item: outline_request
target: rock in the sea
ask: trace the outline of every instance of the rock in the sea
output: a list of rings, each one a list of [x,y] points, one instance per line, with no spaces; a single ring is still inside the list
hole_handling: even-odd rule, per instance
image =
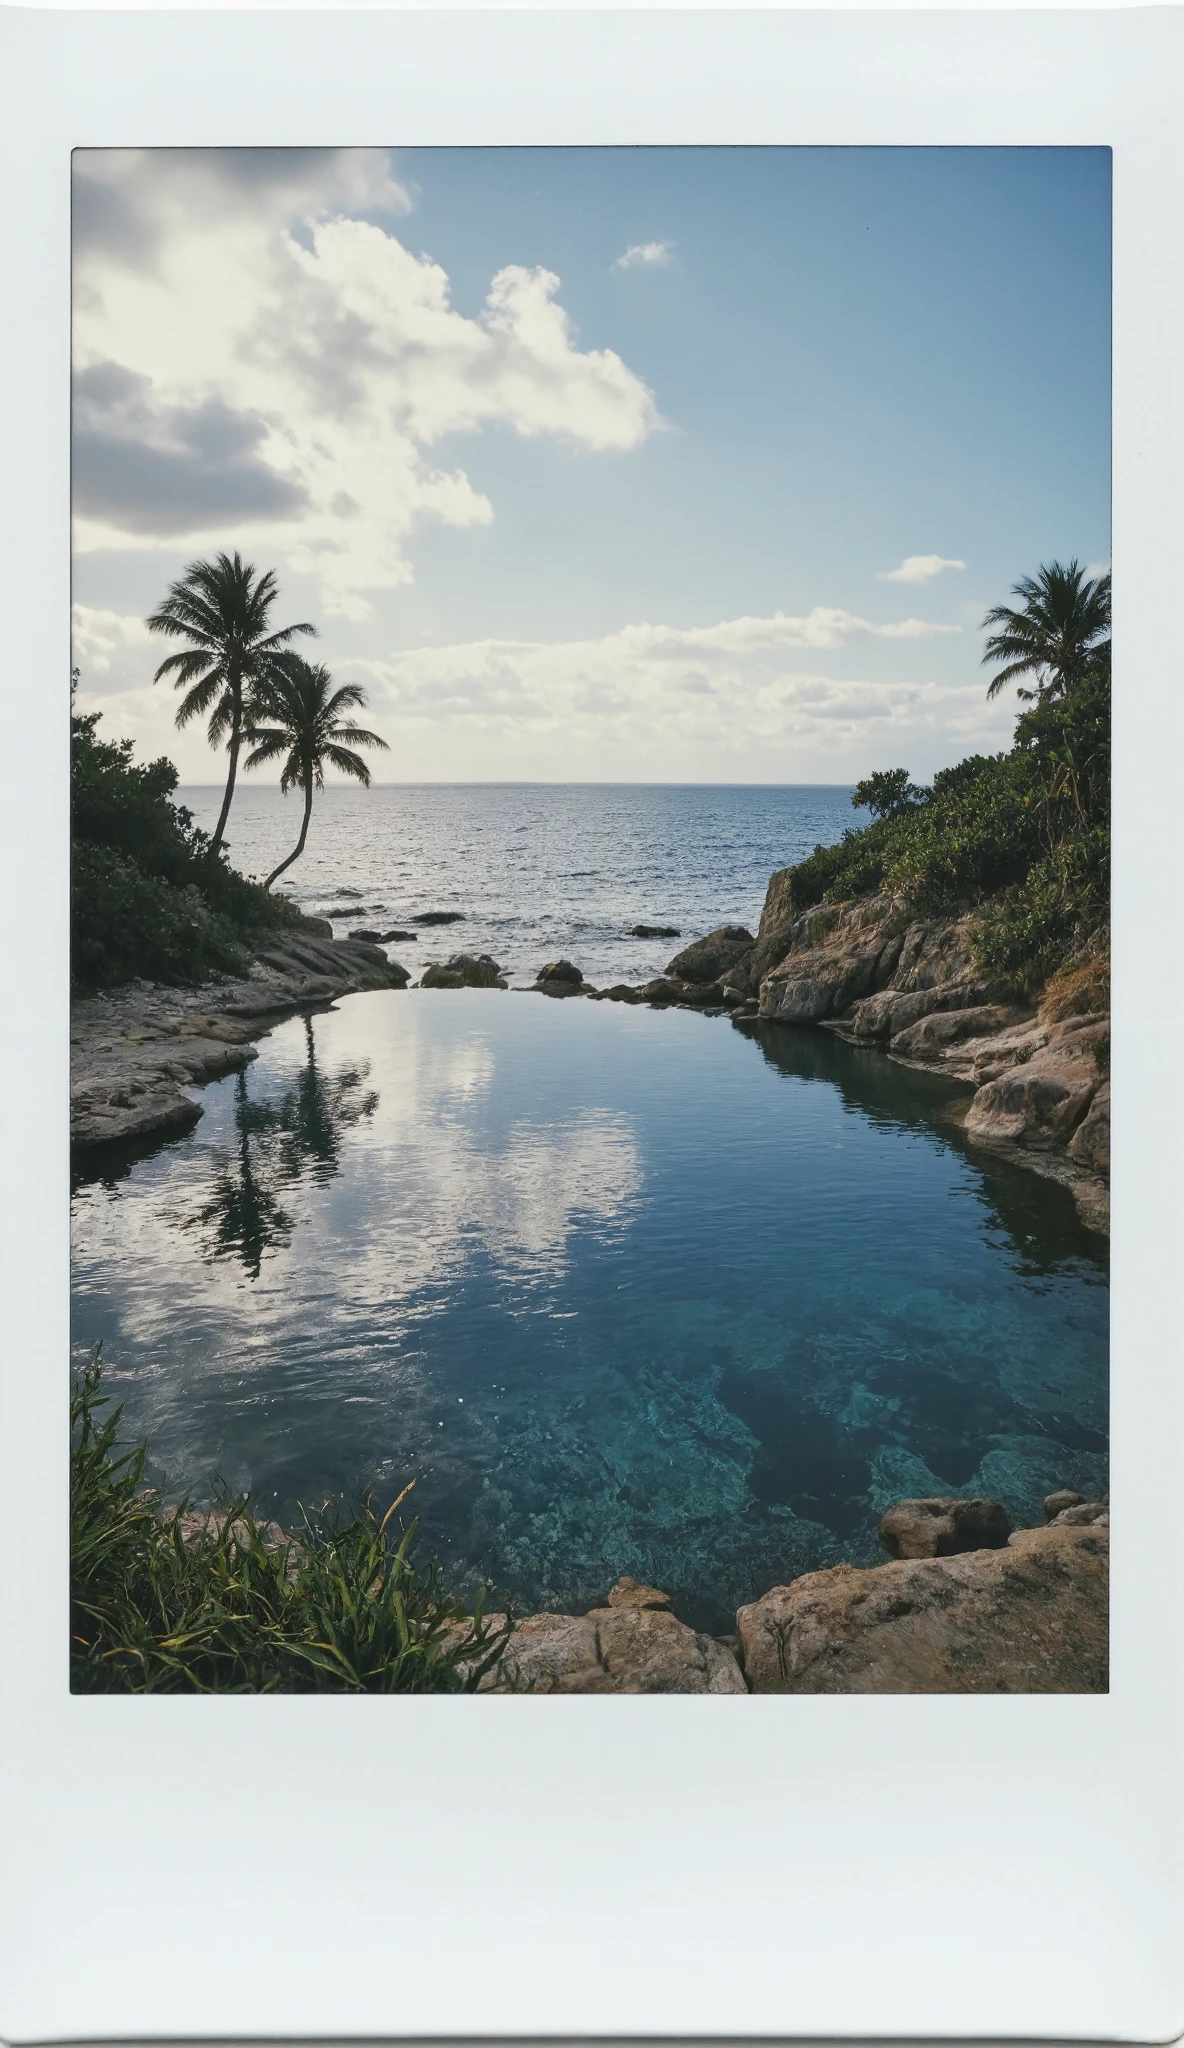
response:
[[[584,982],[581,970],[568,960],[561,959],[539,968],[536,978],[536,985],[552,993],[577,993]]]
[[[894,1558],[905,1559],[947,1556],[984,1548],[999,1548],[1006,1544],[1012,1531],[1012,1523],[1001,1505],[993,1500],[934,1497],[907,1500],[892,1505],[878,1524],[880,1541]]]
[[[754,944],[753,936],[745,927],[726,925],[715,930],[702,939],[684,949],[668,963],[667,974],[671,978],[689,982],[713,983],[719,980]]]
[[[499,1661],[481,1682],[479,1690],[488,1692],[733,1694],[746,1692],[745,1680],[733,1654],[712,1637],[692,1630],[670,1612],[668,1595],[624,1577],[610,1592],[607,1604],[579,1617],[546,1613],[532,1615],[517,1624]]]
[[[418,942],[418,933],[395,928],[387,931],[379,935],[379,942],[383,944],[398,942],[402,943],[411,942]]]
[[[1051,1493],[1044,1498],[1042,1506],[1045,1522],[1050,1523],[1062,1512],[1066,1509],[1080,1504],[1084,1497],[1077,1492],[1067,1489],[1061,1489]]]
[[[658,977],[645,984],[639,985],[633,993],[633,999],[659,1007],[668,1006],[682,1001],[687,992],[685,983],[668,977]]]
[[[805,1575],[737,1612],[746,1681],[755,1693],[1098,1693],[1108,1689],[1108,1528],[1050,1527],[1016,1532],[1006,1546],[939,1558],[902,1560],[863,1570],[846,1564]]]
[[[446,962],[429,965],[420,978],[419,987],[424,988],[449,989],[467,987],[506,989],[507,985],[498,963],[488,954],[478,955],[459,954],[453,956]]]
[[[411,921],[418,926],[439,926],[451,924],[463,920],[465,914],[457,911],[430,911],[413,916]]]
[[[377,945],[383,943],[383,935],[376,931],[363,928],[352,930],[348,935],[351,940]]]
[[[630,928],[630,936],[649,939],[681,936],[680,928],[666,925],[655,925],[640,923]]]
[[[587,991],[592,999],[598,1001],[603,1000],[635,1004],[643,1000],[642,990],[638,986],[630,984],[614,984],[604,989]]]

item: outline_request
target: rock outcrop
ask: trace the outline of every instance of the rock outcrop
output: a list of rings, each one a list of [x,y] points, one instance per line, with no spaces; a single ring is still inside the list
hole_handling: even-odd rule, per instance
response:
[[[694,984],[718,983],[724,975],[751,953],[754,943],[753,934],[743,927],[725,924],[681,951],[668,963],[667,975],[674,980]]]
[[[735,1657],[726,1646],[680,1622],[670,1610],[669,1596],[625,1577],[614,1586],[605,1604],[580,1617],[542,1612],[517,1623],[499,1660],[478,1685],[481,1692],[742,1694],[748,1689]],[[493,1616],[492,1626],[500,1627],[503,1617]]]
[[[985,1548],[999,1548],[1006,1544],[1012,1532],[1012,1523],[1001,1505],[993,1500],[936,1497],[907,1500],[893,1505],[879,1521],[879,1539],[893,1558],[906,1559],[947,1556]]]
[[[845,1564],[801,1577],[738,1611],[737,1623],[747,1684],[756,1693],[1098,1693],[1108,1689],[1108,1528],[1095,1524],[1019,1530],[1003,1548],[979,1549],[951,1556],[904,1560],[865,1569]]]
[[[408,971],[371,944],[332,938],[329,924],[309,919],[282,930],[259,947],[248,972],[240,977],[222,977],[194,989],[163,987],[141,981],[74,1002],[71,1017],[70,1133],[76,1148],[184,1130],[201,1118],[201,1106],[187,1091],[242,1067],[257,1056],[251,1041],[292,1010],[361,990],[406,987]]]

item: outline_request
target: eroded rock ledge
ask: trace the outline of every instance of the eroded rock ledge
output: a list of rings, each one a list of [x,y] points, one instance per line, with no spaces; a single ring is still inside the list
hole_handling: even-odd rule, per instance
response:
[[[166,988],[142,981],[73,1003],[71,1019],[70,1131],[72,1147],[81,1148],[184,1129],[201,1117],[201,1105],[186,1091],[242,1067],[257,1056],[252,1040],[281,1018],[306,1005],[361,990],[405,986],[410,975],[378,947],[357,941],[334,940],[330,924],[306,919],[258,949],[247,972],[242,977],[222,977],[195,988]]]
[[[864,1569],[846,1564],[804,1575],[739,1609],[732,1639],[705,1636],[676,1619],[667,1594],[626,1577],[615,1585],[604,1604],[581,1616],[544,1612],[519,1620],[497,1665],[481,1679],[478,1691],[502,1693],[1096,1693],[1108,1690],[1108,1501],[1087,1501],[1067,1490],[1046,1498],[1044,1527],[1014,1530],[997,1501],[941,1498],[899,1502],[885,1514],[879,1531],[894,1560]]]

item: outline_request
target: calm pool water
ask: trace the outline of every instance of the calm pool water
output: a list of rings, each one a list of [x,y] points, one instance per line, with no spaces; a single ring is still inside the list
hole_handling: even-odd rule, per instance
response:
[[[100,1340],[130,1436],[150,1440],[153,1476],[174,1495],[251,1489],[261,1512],[292,1519],[299,1503],[353,1502],[370,1487],[384,1506],[412,1474],[423,1536],[462,1590],[483,1577],[527,1607],[587,1605],[625,1571],[666,1588],[697,1625],[728,1627],[737,1603],[798,1572],[840,1560],[877,1561],[877,1516],[904,1494],[988,1493],[1031,1522],[1052,1486],[1106,1486],[1108,1302],[1103,1242],[1082,1229],[1063,1188],[971,1153],[948,1116],[955,1090],[818,1031],[495,992],[382,992],[277,1028],[245,1074],[208,1087],[194,1132],[148,1156],[111,1161],[74,1194],[74,1339],[79,1352]]]

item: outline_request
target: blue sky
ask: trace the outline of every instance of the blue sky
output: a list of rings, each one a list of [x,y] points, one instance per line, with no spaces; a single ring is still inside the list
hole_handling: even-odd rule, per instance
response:
[[[176,734],[142,616],[192,556],[231,546],[280,571],[283,617],[312,617],[333,672],[366,685],[389,779],[845,780],[897,763],[922,776],[972,750],[1006,745],[1015,704],[986,705],[979,620],[1022,574],[1053,558],[1109,559],[1110,156],[1105,150],[574,150],[78,153],[76,171],[76,646],[85,691],[148,751],[170,751],[188,781],[219,779],[199,733]]]

